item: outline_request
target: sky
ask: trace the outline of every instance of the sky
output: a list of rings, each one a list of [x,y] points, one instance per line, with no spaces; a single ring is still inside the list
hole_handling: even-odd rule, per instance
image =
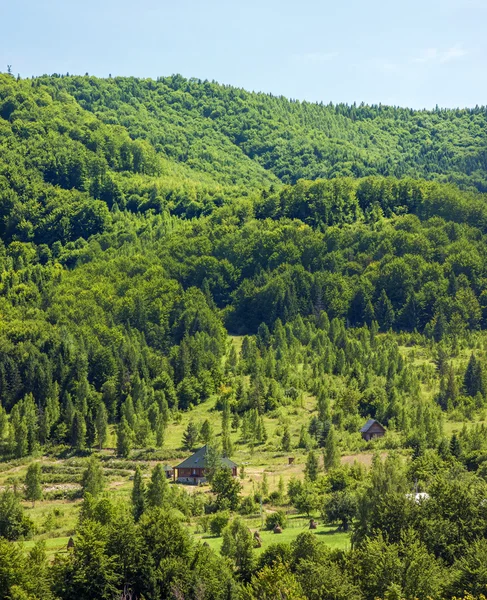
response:
[[[6,71],[9,64],[14,74],[23,77],[53,73],[88,74],[102,77],[122,75],[153,78],[179,73],[187,77],[213,80],[254,91],[261,91],[296,99],[321,102],[378,103],[423,108],[487,105],[487,0],[299,0],[137,0],[0,0],[0,71]]]

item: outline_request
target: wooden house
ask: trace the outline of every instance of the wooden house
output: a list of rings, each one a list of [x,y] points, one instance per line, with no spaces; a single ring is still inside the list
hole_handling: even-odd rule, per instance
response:
[[[384,427],[375,419],[369,419],[365,424],[360,430],[361,435],[364,440],[369,441],[375,438],[379,438],[384,436],[386,431]]]
[[[197,484],[206,482],[207,466],[207,446],[205,445],[180,464],[174,467],[176,482],[183,483]],[[220,458],[220,466],[231,469],[233,477],[237,476],[237,464],[227,458]]]

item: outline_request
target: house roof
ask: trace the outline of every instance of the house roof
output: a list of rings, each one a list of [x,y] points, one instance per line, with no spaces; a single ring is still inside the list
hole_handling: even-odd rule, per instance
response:
[[[179,469],[196,468],[206,468],[207,446],[205,445],[194,453],[194,454],[173,468]],[[220,462],[221,466],[224,466],[230,468],[237,467],[236,463],[225,457],[221,457]]]
[[[163,466],[163,470],[167,472],[169,471],[173,471],[174,469],[174,467],[170,466],[166,464],[166,465]]]
[[[360,430],[360,433],[367,433],[371,427],[375,424],[379,425],[384,431],[385,429],[377,420],[373,419],[369,419],[365,424]]]

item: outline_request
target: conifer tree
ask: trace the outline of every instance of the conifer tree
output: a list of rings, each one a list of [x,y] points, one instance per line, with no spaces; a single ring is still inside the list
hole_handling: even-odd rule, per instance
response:
[[[165,436],[165,431],[166,427],[163,415],[159,414],[157,417],[155,435],[156,433],[156,445],[158,448],[162,448],[164,444]]]
[[[151,507],[162,507],[168,500],[168,496],[170,491],[168,482],[164,471],[161,464],[158,464],[153,470],[151,476],[151,480],[149,483],[147,493],[147,504]]]
[[[205,471],[206,479],[211,483],[214,475],[221,465],[221,461],[222,455],[217,444],[213,440],[207,445],[206,452],[206,469]]]
[[[86,447],[86,425],[85,420],[83,416],[80,411],[76,410],[74,416],[72,424],[71,433],[71,445],[76,448],[77,451],[83,451]]]
[[[133,432],[130,427],[125,417],[122,417],[120,423],[117,428],[117,454],[122,457],[127,458],[130,454],[133,442]]]
[[[283,476],[281,475],[279,478],[278,486],[278,490],[279,504],[283,504],[284,503],[285,495],[285,488]]]
[[[340,454],[338,446],[336,439],[335,429],[333,425],[332,425],[327,436],[324,449],[324,463],[325,469],[329,470],[335,468],[339,466],[340,460]]]
[[[319,465],[318,460],[314,452],[312,450],[308,455],[305,470],[305,476],[309,481],[313,482],[317,480],[319,471]]]
[[[445,406],[448,410],[456,405],[456,404],[459,393],[458,386],[455,375],[455,372],[452,364],[451,363],[448,371],[444,395],[445,399]]]
[[[70,393],[66,394],[66,399],[63,418],[67,428],[67,433],[71,432],[74,418],[75,414],[75,408],[71,398]]]
[[[96,428],[95,419],[93,418],[93,414],[92,410],[88,410],[85,417],[86,429],[86,446],[91,449],[95,443],[96,435]]]
[[[88,493],[95,497],[99,495],[103,490],[105,486],[105,479],[102,467],[99,461],[95,456],[91,456],[88,461],[88,465],[83,473],[82,480],[82,488],[84,494]]]
[[[194,422],[191,419],[188,424],[186,429],[183,434],[183,447],[188,450],[193,450],[199,438],[199,432],[198,428]]]
[[[231,426],[234,431],[238,430],[238,429],[240,425],[240,420],[239,416],[237,412],[235,412],[232,418]]]
[[[11,424],[10,428],[11,438],[9,443],[10,449],[14,452],[16,457],[20,458],[28,454],[28,430],[24,419],[20,415],[19,406],[15,405],[12,410],[11,416]]]
[[[207,418],[203,423],[201,427],[200,434],[202,440],[204,444],[208,444],[208,442],[212,439],[213,435],[213,432],[211,424]]]
[[[281,446],[282,448],[285,452],[289,452],[291,449],[291,437],[290,433],[289,428],[290,427],[286,426],[283,433],[281,442]]]
[[[479,393],[483,396],[485,396],[485,392],[484,375],[481,362],[477,360],[473,352],[470,357],[464,377],[463,383],[463,387],[467,395],[474,397]]]
[[[394,310],[392,304],[389,299],[385,290],[383,289],[380,295],[375,308],[375,315],[380,326],[382,331],[387,331],[393,326],[395,319],[395,315]]]
[[[309,450],[312,444],[310,435],[306,429],[307,428],[303,425],[302,424],[300,431],[300,436],[299,440],[298,447],[304,449]]]
[[[459,459],[462,453],[462,447],[460,441],[457,436],[456,434],[453,434],[451,439],[450,442],[450,451],[451,455]]]
[[[238,364],[238,358],[235,346],[232,343],[229,353],[228,358],[225,365],[227,374],[229,372],[230,372],[234,374],[236,373]]]
[[[144,512],[146,504],[146,491],[145,484],[143,480],[141,471],[139,466],[137,464],[134,476],[132,494],[132,499],[133,513],[135,521],[138,521]]]
[[[331,419],[330,402],[327,394],[325,388],[321,387],[317,397],[318,419],[323,423]]]
[[[36,501],[42,499],[41,471],[40,463],[34,462],[29,465],[26,475],[25,482],[25,495],[26,499],[32,501],[34,507]]]
[[[230,408],[229,403],[227,399],[224,399],[223,403],[222,412],[222,431],[226,431],[228,432],[230,425]]]
[[[232,444],[230,436],[228,432],[222,434],[222,452],[223,456],[229,458],[232,456],[233,452],[233,444]]]
[[[441,341],[446,333],[447,325],[446,319],[444,314],[441,309],[434,317],[433,338],[437,343]]]
[[[126,420],[131,429],[134,430],[135,428],[135,423],[136,417],[132,398],[129,394],[125,400],[121,408],[121,414]]]
[[[107,438],[108,430],[108,414],[104,403],[100,402],[97,407],[95,423],[97,439],[100,450],[105,443]]]

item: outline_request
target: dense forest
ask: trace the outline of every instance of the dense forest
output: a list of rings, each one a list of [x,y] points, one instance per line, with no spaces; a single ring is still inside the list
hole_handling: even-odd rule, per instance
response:
[[[418,111],[386,106],[310,104],[177,76],[153,80],[59,76],[22,79],[0,73],[0,471],[29,464],[24,487],[4,485],[0,494],[0,599],[268,599],[309,600],[449,598],[487,593],[487,429],[487,109]],[[168,484],[160,468],[151,463],[151,478],[140,475],[144,459],[171,460],[204,444],[238,461],[240,451],[269,457],[294,451],[306,461],[305,476],[245,495],[224,470],[215,469],[208,494],[192,494]],[[75,551],[49,562],[41,541],[27,551],[14,540],[31,539],[37,530],[19,496],[35,501],[41,498],[39,456],[74,461],[72,466],[88,465],[71,500],[83,497],[77,521]],[[309,517],[317,513],[350,537],[350,548],[330,550],[324,540],[304,531],[291,544],[275,543],[254,557],[252,536],[243,518],[258,511],[265,504],[270,526],[285,525],[285,506]],[[134,472],[130,500],[117,502],[104,492],[102,464],[109,452]],[[194,540],[184,524],[194,517],[223,534],[221,553]],[[371,417],[387,427],[387,436],[371,444],[363,441],[359,428]],[[376,451],[370,467],[341,464],[340,455],[369,452]],[[168,442],[176,425],[186,423],[176,449]],[[203,406],[209,419],[193,418]]]

